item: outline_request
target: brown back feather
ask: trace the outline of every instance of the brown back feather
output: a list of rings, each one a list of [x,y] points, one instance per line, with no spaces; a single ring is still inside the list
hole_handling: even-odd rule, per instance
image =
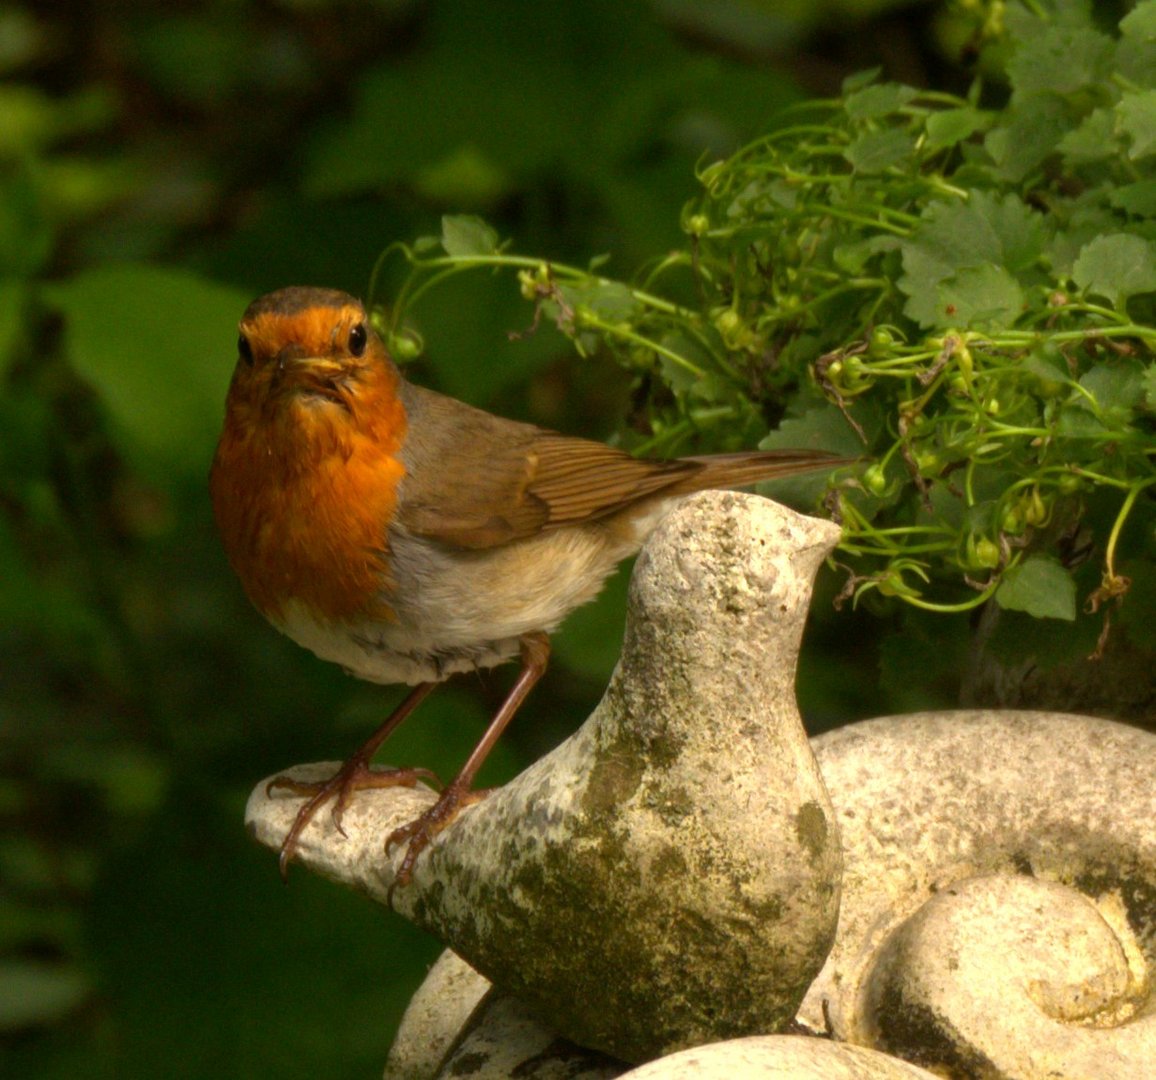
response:
[[[397,522],[411,533],[454,546],[479,549],[503,544],[551,529],[605,518],[651,496],[684,494],[708,488],[738,486],[836,463],[835,456],[815,451],[756,451],[663,461],[635,458],[625,451],[594,441],[572,437],[497,417],[422,388],[403,383],[402,397],[409,419],[408,434],[401,455],[405,470]]]

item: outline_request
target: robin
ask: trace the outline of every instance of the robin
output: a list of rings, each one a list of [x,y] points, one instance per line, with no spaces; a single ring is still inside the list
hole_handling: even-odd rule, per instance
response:
[[[452,675],[520,658],[521,672],[474,750],[430,810],[386,839],[386,848],[408,842],[397,880],[404,885],[422,848],[480,794],[470,790],[476,772],[547,665],[550,635],[571,610],[594,597],[618,562],[635,552],[664,513],[681,497],[702,489],[737,486],[840,463],[833,455],[809,450],[734,453],[663,461],[639,459],[620,449],[498,417],[403,380],[360,302],[341,291],[291,286],[251,303],[240,321],[237,360],[209,483],[213,507],[227,556],[252,603],[275,627],[315,654],[366,680],[415,688],[329,781],[311,786],[280,777],[269,785],[308,795],[280,849],[284,877],[304,827],[329,800],[337,827],[353,793],[362,788],[412,784],[434,774],[419,768],[371,769],[377,749],[437,684]]]

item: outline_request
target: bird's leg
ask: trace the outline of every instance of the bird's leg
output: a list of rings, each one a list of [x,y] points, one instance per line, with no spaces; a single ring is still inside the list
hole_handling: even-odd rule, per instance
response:
[[[397,786],[413,786],[419,779],[430,779],[440,785],[440,780],[429,770],[418,768],[373,770],[370,766],[373,757],[384,742],[421,702],[437,684],[430,682],[416,686],[365,743],[345,761],[332,778],[322,782],[305,782],[284,776],[276,777],[265,786],[268,795],[276,789],[285,789],[297,795],[311,796],[299,811],[280,849],[279,866],[282,879],[287,877],[288,867],[294,856],[300,835],[321,807],[330,799],[334,799],[332,815],[338,831],[345,835],[340,820],[354,792],[364,789]]]
[[[522,703],[546,670],[550,651],[549,640],[545,633],[535,632],[521,638],[522,668],[511,690],[494,716],[482,737],[459,772],[443,790],[436,803],[418,818],[392,832],[385,842],[386,853],[396,844],[407,843],[407,849],[391,888],[409,883],[416,858],[432,839],[452,822],[463,808],[483,798],[486,791],[470,791],[473,778]]]

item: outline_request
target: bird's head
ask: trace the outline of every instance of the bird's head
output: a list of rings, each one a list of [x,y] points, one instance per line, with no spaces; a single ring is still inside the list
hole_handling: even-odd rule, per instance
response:
[[[246,310],[239,325],[238,358],[229,393],[229,408],[271,418],[285,408],[325,409],[333,407],[351,413],[359,395],[375,387],[386,374],[391,382],[397,379],[383,344],[370,324],[364,306],[352,296],[336,290],[290,286],[257,299]]]

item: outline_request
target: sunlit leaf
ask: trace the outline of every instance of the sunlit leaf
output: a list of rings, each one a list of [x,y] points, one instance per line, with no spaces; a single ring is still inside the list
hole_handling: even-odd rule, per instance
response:
[[[446,253],[452,256],[473,256],[493,254],[498,248],[498,233],[486,222],[479,217],[464,215],[447,215],[442,217],[442,232],[441,241]]]

